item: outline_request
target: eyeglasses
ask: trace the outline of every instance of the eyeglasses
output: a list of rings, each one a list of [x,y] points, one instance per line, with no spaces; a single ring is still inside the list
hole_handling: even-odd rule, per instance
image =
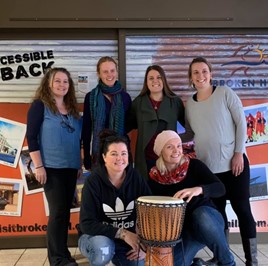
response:
[[[61,124],[61,127],[66,128],[69,133],[73,133],[75,130],[75,129],[72,125],[69,117],[67,114],[67,120],[63,118],[65,117],[61,114],[60,115],[62,120],[60,124]]]

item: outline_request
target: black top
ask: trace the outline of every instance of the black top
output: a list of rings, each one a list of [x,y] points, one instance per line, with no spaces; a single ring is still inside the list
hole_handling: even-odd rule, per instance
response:
[[[197,159],[190,159],[189,167],[185,178],[181,182],[174,184],[161,184],[149,178],[149,185],[154,195],[172,196],[178,191],[186,188],[190,188],[194,187],[199,186],[203,188],[203,194],[192,198],[190,202],[187,204],[186,211],[186,215],[185,219],[189,219],[191,212],[200,206],[208,206],[215,207],[213,203],[210,198],[216,198],[225,195],[225,187],[215,174],[214,175],[204,163]]]
[[[44,119],[44,103],[40,100],[35,100],[32,104],[28,112],[27,117],[27,121],[31,121],[32,122],[27,124],[27,130],[26,134],[27,138],[28,146],[30,152],[40,150],[37,136],[39,133],[42,124]]]
[[[126,169],[126,176],[120,188],[118,189],[110,182],[105,166],[98,166],[86,180],[83,187],[82,194],[82,200],[80,212],[80,229],[83,234],[96,235],[103,235],[113,239],[118,229],[122,227],[135,233],[136,222],[137,216],[136,217],[135,201],[139,196],[151,195],[151,192],[147,183],[144,178],[142,178],[138,172],[129,165]]]

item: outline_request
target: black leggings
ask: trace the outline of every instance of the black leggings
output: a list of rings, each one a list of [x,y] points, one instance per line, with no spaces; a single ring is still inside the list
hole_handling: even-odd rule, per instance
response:
[[[256,238],[256,224],[253,217],[251,210],[249,198],[250,196],[249,188],[250,180],[250,174],[249,163],[247,158],[244,154],[244,169],[242,173],[238,176],[234,176],[231,171],[216,174],[225,186],[226,194],[222,197],[214,199],[213,200],[219,211],[222,215],[224,219],[225,223],[225,229],[228,229],[228,221],[225,209],[226,207],[226,200],[229,199],[232,207],[238,219],[241,237],[249,239],[250,238]]]

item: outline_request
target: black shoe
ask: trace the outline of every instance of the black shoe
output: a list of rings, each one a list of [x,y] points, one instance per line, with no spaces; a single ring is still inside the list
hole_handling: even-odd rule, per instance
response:
[[[192,262],[191,266],[215,266],[219,265],[217,264],[217,260],[215,258],[209,259],[211,260],[206,261],[201,258],[194,258],[193,260],[193,264]]]
[[[71,262],[76,262],[75,258],[71,257],[70,257],[67,259]]]
[[[79,265],[75,262],[68,261],[70,262],[67,263],[63,265],[66,266],[77,266]]]
[[[75,261],[70,261],[70,259],[64,258],[59,265],[58,263],[57,265],[62,266],[78,266],[78,264],[76,262],[74,258],[70,258]]]

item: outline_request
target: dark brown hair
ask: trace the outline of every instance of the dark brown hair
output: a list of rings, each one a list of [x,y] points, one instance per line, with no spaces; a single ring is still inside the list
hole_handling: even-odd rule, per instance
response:
[[[129,142],[127,138],[123,136],[118,135],[116,132],[110,129],[103,129],[99,134],[100,143],[99,154],[99,163],[102,165],[106,164],[105,163],[103,159],[102,154],[106,155],[108,151],[110,145],[116,143],[123,143],[126,145],[128,153],[128,157],[130,161],[130,151]]]
[[[147,85],[147,78],[150,71],[153,70],[157,71],[160,75],[162,79],[163,83],[163,91],[164,95],[168,96],[169,97],[175,97],[177,96],[170,88],[168,84],[166,76],[164,71],[162,67],[158,65],[152,65],[147,68],[144,79],[143,87],[139,95],[140,96],[142,96],[146,94],[150,94],[150,91]]]

